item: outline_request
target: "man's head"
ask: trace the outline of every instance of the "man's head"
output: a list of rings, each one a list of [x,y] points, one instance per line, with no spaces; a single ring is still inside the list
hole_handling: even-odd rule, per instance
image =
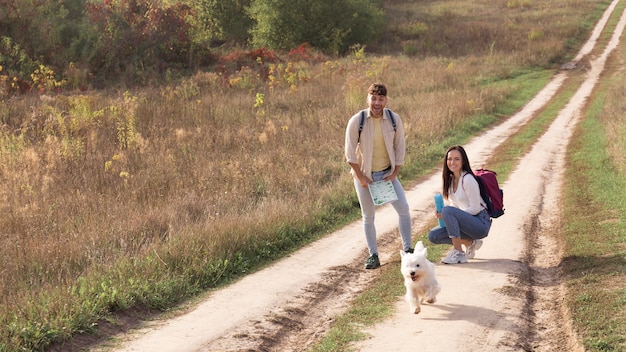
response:
[[[387,96],[387,89],[384,84],[377,83],[373,83],[368,89],[368,95],[374,95]]]
[[[373,116],[382,116],[383,112],[387,102],[387,90],[384,84],[377,83],[373,83],[368,89],[368,95],[367,100],[370,112]]]

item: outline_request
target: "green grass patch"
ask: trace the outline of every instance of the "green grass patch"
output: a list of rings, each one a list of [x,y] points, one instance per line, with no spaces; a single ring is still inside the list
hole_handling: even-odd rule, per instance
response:
[[[349,311],[338,317],[332,328],[324,337],[321,341],[310,348],[309,352],[349,351],[351,342],[365,339],[367,336],[362,329],[370,327],[379,322],[386,317],[390,316],[394,311],[394,305],[398,297],[404,293],[404,287],[402,281],[402,276],[398,270],[400,259],[399,255],[390,260],[389,264],[381,267],[375,284],[359,296],[353,303]]]
[[[565,84],[563,89],[545,106],[541,112],[518,131],[515,135],[500,146],[497,153],[492,158],[491,163],[496,164],[499,176],[505,179],[517,164],[518,160],[529,151],[535,141],[542,135],[558,114],[565,106],[573,95],[581,78],[570,78],[569,82],[574,84]],[[542,80],[552,72],[548,71],[544,71],[544,76],[539,76],[535,83],[543,82],[544,87],[547,82]]]
[[[582,338],[586,351],[626,351],[626,220],[624,214],[626,214],[626,175],[612,164],[606,132],[601,116],[605,113],[607,101],[603,93],[597,96],[572,141],[568,159],[568,172],[565,183],[564,204],[564,225],[561,236],[565,244],[565,249],[563,266],[566,274],[569,293],[567,300],[578,333]],[[626,145],[622,145],[618,148],[623,151]]]

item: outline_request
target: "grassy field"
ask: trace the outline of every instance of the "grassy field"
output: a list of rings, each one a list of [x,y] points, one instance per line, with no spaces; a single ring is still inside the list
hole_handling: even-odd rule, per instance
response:
[[[346,119],[365,105],[365,88],[375,80],[389,85],[390,107],[404,117],[409,157],[400,177],[406,184],[435,167],[448,145],[461,143],[472,135],[512,113],[547,81],[549,70],[569,60],[609,1],[455,1],[419,2],[385,1],[389,24],[384,40],[367,48],[356,47],[348,57],[330,58],[314,53],[307,62],[262,55],[227,73],[200,72],[174,85],[131,91],[95,91],[53,96],[20,97],[0,102],[0,167],[3,216],[0,220],[0,256],[5,264],[0,273],[0,351],[40,350],[114,319],[116,313],[132,310],[167,310],[189,298],[256,269],[358,217],[358,205],[342,151]],[[605,221],[606,233],[621,234],[621,245],[611,247],[613,263],[596,254],[568,252],[573,280],[601,280],[607,277],[580,275],[579,258],[590,258],[605,265],[623,262],[623,221]],[[613,141],[622,137],[621,146],[608,143],[600,166],[615,165],[612,181],[624,182],[623,122],[610,129],[599,128],[599,134]],[[593,346],[616,346],[616,335],[597,325],[581,323],[581,334]],[[598,111],[611,111],[623,120],[624,88],[620,76],[610,91],[612,105],[599,103]],[[574,311],[607,308],[593,291],[571,299]],[[609,220],[621,219],[624,187],[614,189],[610,195],[617,196],[608,213],[600,201],[597,212],[613,214]],[[610,295],[616,295],[615,304],[624,306],[623,275]],[[610,329],[624,332],[623,308]],[[509,153],[522,153],[525,143],[521,143]],[[591,188],[585,197],[599,197],[600,193]],[[599,166],[579,176],[589,177]]]

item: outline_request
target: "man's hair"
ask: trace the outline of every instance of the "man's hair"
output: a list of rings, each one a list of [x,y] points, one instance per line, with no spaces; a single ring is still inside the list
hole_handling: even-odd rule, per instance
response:
[[[368,94],[375,95],[387,96],[387,89],[385,86],[385,85],[378,83],[373,83],[368,89]]]

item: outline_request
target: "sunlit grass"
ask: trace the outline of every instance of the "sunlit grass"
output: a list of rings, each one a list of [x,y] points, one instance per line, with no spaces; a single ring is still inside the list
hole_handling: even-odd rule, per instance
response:
[[[626,143],[623,136],[626,119],[624,112],[626,108],[624,80],[625,76],[623,70],[612,74],[603,83],[573,138],[568,159],[568,175],[565,190],[565,219],[561,237],[565,244],[564,266],[567,277],[566,284],[572,294],[567,299],[575,325],[587,351],[620,351],[626,349],[626,222],[624,218],[626,211],[626,192],[624,154]],[[620,52],[609,61],[609,68],[621,61],[626,47],[622,43]]]

